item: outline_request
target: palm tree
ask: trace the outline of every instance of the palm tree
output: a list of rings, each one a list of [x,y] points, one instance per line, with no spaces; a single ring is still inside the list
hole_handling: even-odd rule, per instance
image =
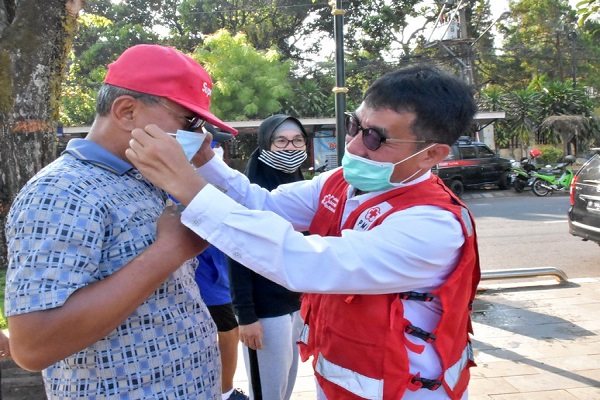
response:
[[[563,150],[565,155],[570,154],[576,155],[580,146],[589,145],[590,134],[591,132],[590,120],[582,115],[556,115],[545,118],[539,126],[538,131],[546,136],[551,143],[563,143]]]

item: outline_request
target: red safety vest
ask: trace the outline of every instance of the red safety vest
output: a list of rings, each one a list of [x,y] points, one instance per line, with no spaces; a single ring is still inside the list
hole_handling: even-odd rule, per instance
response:
[[[469,367],[475,366],[468,333],[472,333],[470,312],[480,277],[479,259],[473,220],[465,205],[435,176],[417,184],[392,190],[367,201],[351,214],[342,228],[341,220],[348,187],[341,170],[332,175],[324,185],[320,198],[320,204],[309,230],[311,234],[326,236],[339,236],[342,229],[368,230],[378,225],[390,214],[413,206],[432,205],[453,212],[461,223],[465,239],[459,264],[443,284],[431,293],[410,292],[374,295],[303,294],[301,313],[306,324],[299,343],[303,362],[313,355],[313,366],[320,386],[329,399],[375,399],[396,400],[401,399],[406,390],[445,390],[450,400],[460,399],[469,384]],[[430,301],[434,297],[439,297],[442,312],[438,325],[431,333],[412,325],[404,316],[403,301]],[[419,339],[432,343],[441,359],[442,376],[424,376],[409,373],[408,351],[421,353],[424,346],[415,344]],[[412,335],[412,341],[407,340],[407,335]]]

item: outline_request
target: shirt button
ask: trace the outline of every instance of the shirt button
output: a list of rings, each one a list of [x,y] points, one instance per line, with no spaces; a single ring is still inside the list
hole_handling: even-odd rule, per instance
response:
[[[236,250],[233,254],[234,258],[238,258],[238,259],[242,257],[242,256],[241,252],[237,251]]]
[[[200,219],[196,219],[192,221],[193,225],[198,225],[202,222],[201,221]]]
[[[142,174],[139,173],[135,175],[135,179],[139,180],[143,179],[143,178]]]

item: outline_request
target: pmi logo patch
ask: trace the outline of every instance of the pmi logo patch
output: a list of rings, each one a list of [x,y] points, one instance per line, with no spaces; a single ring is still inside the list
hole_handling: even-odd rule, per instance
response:
[[[362,212],[358,218],[355,224],[353,229],[356,230],[364,231],[368,230],[375,221],[382,215],[386,213],[392,209],[392,206],[388,202],[384,202],[376,206],[371,207]]]
[[[373,222],[381,213],[381,209],[380,208],[376,206],[369,209],[365,215],[365,220],[369,222]]]
[[[323,198],[321,202],[322,205],[328,210],[332,212],[336,212],[335,211],[339,202],[339,199],[331,194],[326,194]]]

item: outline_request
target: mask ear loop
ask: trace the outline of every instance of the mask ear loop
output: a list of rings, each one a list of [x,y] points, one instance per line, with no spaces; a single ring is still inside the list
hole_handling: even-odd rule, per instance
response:
[[[402,181],[401,180],[400,184],[404,184],[405,183],[415,176],[415,175],[419,174],[422,170],[421,168],[419,169],[414,173]]]
[[[438,143],[432,143],[431,145],[421,150],[402,160],[396,163],[394,163],[394,166],[398,165],[414,157],[423,152],[428,150],[436,145]],[[400,184],[404,184],[422,171],[422,168],[419,168],[418,170],[408,177],[399,183]]]

